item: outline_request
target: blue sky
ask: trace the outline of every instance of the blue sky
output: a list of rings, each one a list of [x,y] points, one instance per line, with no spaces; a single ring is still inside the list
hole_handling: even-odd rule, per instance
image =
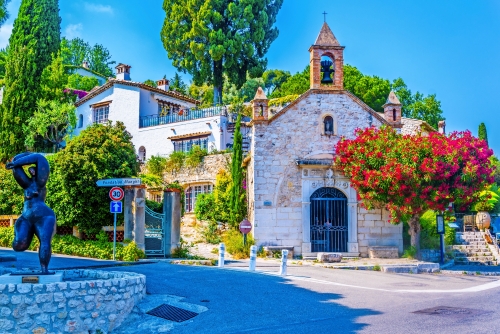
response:
[[[309,61],[308,48],[314,42],[323,22],[323,11],[328,12],[327,21],[340,43],[345,46],[345,62],[357,67],[365,74],[374,75],[389,79],[402,77],[412,91],[419,91],[425,94],[436,94],[442,105],[448,131],[470,129],[476,136],[478,125],[483,121],[487,127],[490,146],[496,152],[500,152],[500,132],[495,127],[499,120],[500,105],[497,92],[500,78],[500,0],[439,0],[388,1],[358,0],[285,0],[276,23],[280,33],[267,55],[269,68],[278,68],[293,72],[302,71]],[[68,38],[80,37],[92,44],[101,43],[109,49],[115,61],[132,65],[131,75],[133,80],[160,79],[165,73],[170,79],[175,71],[163,48],[159,35],[165,14],[162,9],[162,0],[82,1],[61,0],[60,5],[62,21],[61,33]],[[6,46],[21,0],[12,0],[9,6],[11,17],[0,30],[0,47]],[[189,83],[189,74],[185,78]]]

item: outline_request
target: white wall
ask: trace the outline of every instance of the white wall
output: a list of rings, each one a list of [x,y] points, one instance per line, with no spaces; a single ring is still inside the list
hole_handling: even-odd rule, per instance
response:
[[[83,68],[76,68],[74,71],[74,73],[81,74],[79,75],[90,77],[94,77],[98,79],[99,83],[99,85],[103,85],[106,81],[106,79],[91,72],[86,70]]]

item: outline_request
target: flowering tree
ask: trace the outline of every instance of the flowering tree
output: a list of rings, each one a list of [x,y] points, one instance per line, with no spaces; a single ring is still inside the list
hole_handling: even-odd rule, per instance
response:
[[[336,146],[336,155],[335,164],[351,181],[358,194],[358,198],[366,208],[385,207],[390,213],[390,222],[396,224],[402,221],[408,221],[410,227],[411,243],[419,253],[420,224],[419,219],[421,214],[428,210],[446,211],[451,201],[459,208],[464,208],[477,199],[475,193],[494,181],[492,175],[494,169],[488,160],[492,153],[485,141],[473,137],[469,131],[453,133],[448,136],[433,132],[428,136],[418,135],[414,136],[397,134],[391,127],[357,129],[355,139],[342,139]]]

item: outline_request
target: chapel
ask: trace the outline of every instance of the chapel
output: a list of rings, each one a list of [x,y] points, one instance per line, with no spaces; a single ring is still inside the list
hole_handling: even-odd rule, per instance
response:
[[[353,138],[355,129],[376,126],[388,125],[405,134],[427,133],[435,130],[426,122],[402,117],[401,104],[394,92],[389,93],[383,114],[376,112],[354,95],[343,88],[343,48],[325,21],[314,44],[309,48],[310,60],[310,89],[276,113],[271,115],[267,97],[260,87],[252,101],[253,117],[251,124],[251,136],[250,153],[246,160],[249,209],[249,219],[253,227],[253,234],[258,246],[274,246],[293,247],[294,255],[314,256],[319,252],[339,252],[346,256],[367,256],[372,246],[395,246],[401,254],[403,250],[402,224],[394,225],[389,223],[389,213],[384,209],[366,210],[358,203],[356,191],[351,187],[349,179],[337,171],[333,163],[335,146],[341,137]]]

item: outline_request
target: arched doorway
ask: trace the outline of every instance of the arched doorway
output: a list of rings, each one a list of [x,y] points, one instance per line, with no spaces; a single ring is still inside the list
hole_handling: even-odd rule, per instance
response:
[[[348,232],[347,199],[346,195],[336,188],[325,188],[317,189],[310,197],[311,203],[310,234],[311,232],[311,252],[347,252]]]

